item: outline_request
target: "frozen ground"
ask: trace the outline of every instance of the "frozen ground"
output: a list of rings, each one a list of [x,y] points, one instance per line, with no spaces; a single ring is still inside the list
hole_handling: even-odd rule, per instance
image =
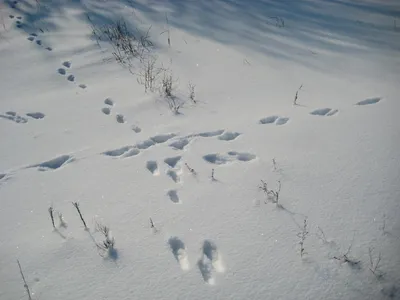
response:
[[[18,266],[19,260],[33,299],[108,299],[400,299],[400,103],[399,99],[400,49],[400,6],[397,0],[378,1],[322,0],[281,1],[275,0],[243,1],[214,0],[46,1],[18,0],[0,2],[0,202],[0,299],[28,299]],[[116,62],[109,41],[96,41],[91,26],[99,27],[124,19],[131,32],[149,33],[150,45],[143,61],[157,56],[156,66],[168,69],[174,75],[174,93],[179,101],[189,98],[188,83],[195,85],[195,103],[189,100],[174,114],[158,90],[145,92],[139,75],[143,62],[134,59],[130,69]],[[97,247],[104,239],[96,229],[96,222],[109,226],[115,241],[114,251],[104,252]],[[263,179],[273,191],[281,184],[278,203],[259,189]],[[89,229],[84,227],[72,202],[77,202]],[[307,226],[303,254],[300,245],[305,219]],[[51,225],[48,208],[54,207],[55,229]]]

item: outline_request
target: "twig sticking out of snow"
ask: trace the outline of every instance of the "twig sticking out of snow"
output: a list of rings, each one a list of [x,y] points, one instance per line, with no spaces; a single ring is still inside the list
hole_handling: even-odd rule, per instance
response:
[[[279,199],[281,187],[281,182],[279,181],[277,182],[278,184],[276,189],[275,190],[271,189],[268,189],[268,186],[266,182],[262,180],[261,179],[261,184],[259,187],[267,196],[267,200],[271,201],[271,202],[276,204],[278,207],[279,203]]]
[[[349,266],[354,267],[359,267],[360,261],[353,258],[351,258],[348,256],[351,250],[354,241],[354,237],[353,235],[353,239],[348,249],[344,255],[338,257],[336,256],[332,257],[335,259],[345,263],[348,263]]]
[[[24,287],[28,295],[28,299],[31,300],[32,300],[32,298],[29,287],[25,279],[25,277],[22,270],[19,260],[17,260],[18,265],[19,267],[20,273],[24,283]]]
[[[54,213],[54,210],[52,206],[50,206],[48,210],[50,215],[51,220],[53,228],[55,228],[54,216],[53,211]]]
[[[195,175],[196,175],[196,171],[192,168],[186,163],[185,164],[185,165],[190,172]]]
[[[375,262],[374,260],[372,256],[373,256],[373,252],[372,254],[373,249],[370,247],[369,246],[369,251],[370,265],[369,269],[374,275],[377,279],[381,279],[384,275],[378,268],[382,257],[381,256],[381,252],[379,252],[378,257]]]
[[[104,252],[100,255],[103,256],[104,256],[105,252],[107,252],[111,253],[114,249],[115,244],[115,240],[111,235],[110,228],[100,223],[96,223],[96,229],[105,237],[104,241],[101,242],[103,243],[96,243],[97,247]]]
[[[83,224],[85,228],[86,231],[88,228],[84,219],[81,212],[79,207],[79,203],[77,202],[72,202],[72,203],[78,212],[78,213]]]
[[[300,254],[302,258],[304,254],[308,254],[305,251],[304,247],[304,243],[306,239],[309,232],[307,228],[307,219],[304,219],[304,221],[303,230],[296,235],[300,238],[299,244],[301,248],[300,249]]]
[[[294,100],[293,105],[297,105],[298,94],[301,89],[303,85],[303,83],[296,92]]]

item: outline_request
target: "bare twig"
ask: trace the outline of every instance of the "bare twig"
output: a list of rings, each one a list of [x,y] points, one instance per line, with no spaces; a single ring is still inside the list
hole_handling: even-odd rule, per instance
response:
[[[297,234],[297,235],[300,239],[299,243],[300,247],[300,252],[302,258],[304,254],[306,254],[304,247],[304,241],[305,241],[307,236],[309,233],[308,229],[307,228],[307,220],[305,217],[304,222],[304,223],[302,231]]]
[[[360,260],[357,260],[353,258],[350,258],[349,255],[350,252],[354,241],[355,235],[354,233],[353,238],[353,239],[349,246],[348,251],[347,249],[346,253],[339,257],[335,256],[333,258],[337,260],[341,261],[345,263],[348,263],[349,266],[354,267],[358,267],[360,263]]]
[[[196,86],[190,82],[189,82],[188,86],[189,92],[189,98],[192,102],[196,104],[198,102],[195,99],[195,88]]]
[[[51,220],[53,228],[55,228],[54,216],[53,214],[54,210],[52,206],[50,206],[48,210],[50,215]]]
[[[324,231],[318,226],[317,227],[319,231],[319,234],[317,234],[317,237],[323,241],[323,243],[328,243],[328,242],[325,235]]]
[[[378,279],[382,278],[384,274],[378,269],[382,257],[381,256],[381,252],[379,252],[378,257],[376,260],[377,261],[374,261],[372,251],[374,250],[370,247],[369,246],[369,251],[370,265],[369,269],[374,275],[377,279]]]
[[[166,18],[167,27],[168,39],[168,44],[170,48],[171,46],[170,31],[169,26],[169,22],[168,18],[167,13],[165,14]]]
[[[186,163],[185,164],[185,165],[190,172],[195,175],[196,173],[197,172]]]
[[[303,83],[296,92],[294,100],[293,105],[297,105],[298,94],[301,89],[303,85]]]
[[[79,207],[79,203],[77,202],[72,202],[73,205],[76,209],[77,210],[81,220],[86,230],[87,229],[89,228],[86,225],[86,223],[82,215]]]
[[[278,170],[277,169],[277,166],[275,158],[272,159],[273,167],[274,171]]]
[[[32,300],[32,298],[30,290],[28,285],[25,279],[25,277],[22,270],[19,260],[17,260],[17,262],[19,267],[20,273],[24,283],[24,287],[28,295],[28,299],[31,300]]]
[[[261,179],[261,184],[259,187],[267,196],[267,200],[271,201],[271,202],[276,204],[279,205],[279,199],[281,187],[281,182],[279,181],[277,181],[277,187],[275,190],[271,189],[268,189],[268,186],[266,182],[262,180]]]

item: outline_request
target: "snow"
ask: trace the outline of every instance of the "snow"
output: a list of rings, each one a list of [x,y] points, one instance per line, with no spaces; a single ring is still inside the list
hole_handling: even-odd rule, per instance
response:
[[[229,1],[221,0],[39,1],[0,2],[0,5],[0,85],[0,229],[0,299],[28,299],[18,266],[19,260],[33,299],[329,299],[400,299],[400,136],[398,75],[400,71],[400,8],[396,0],[331,1],[319,0],[287,1],[269,0]],[[124,19],[133,31],[150,32],[151,54],[157,57],[157,65],[173,71],[176,101],[189,98],[189,84],[195,85],[195,103],[189,100],[174,114],[158,90],[146,93],[138,81],[139,59],[134,61],[131,71],[115,61],[112,46],[107,41],[96,42],[87,15],[97,27]],[[95,229],[98,223],[110,226],[116,248],[103,252],[99,248],[105,237]],[[263,179],[273,191],[281,184],[278,204],[259,189]],[[308,233],[304,243],[305,254],[301,256],[299,243],[305,219]],[[382,257],[375,275],[371,271],[370,252],[374,261]],[[88,227],[84,228],[73,202],[77,202]],[[51,223],[48,208],[54,207],[55,229]],[[345,258],[358,262],[352,266]],[[298,91],[297,105],[292,104]]]

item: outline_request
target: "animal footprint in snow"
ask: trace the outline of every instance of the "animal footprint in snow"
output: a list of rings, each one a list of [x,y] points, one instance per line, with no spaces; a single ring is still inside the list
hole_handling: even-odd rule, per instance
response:
[[[321,108],[323,109],[317,109],[313,111],[310,113],[311,115],[322,116],[331,116],[335,115],[338,111],[337,109],[325,108]]]
[[[361,106],[375,104],[381,101],[383,99],[379,97],[374,97],[376,98],[371,98],[360,101],[355,104]]]
[[[140,133],[141,132],[141,128],[140,127],[136,125],[132,125],[131,129],[136,133]]]
[[[169,146],[176,150],[183,150],[189,143],[189,139],[187,138],[182,138],[170,144]]]
[[[110,115],[111,113],[111,108],[114,104],[114,102],[110,99],[112,98],[108,98],[104,100],[104,104],[109,106],[102,108],[102,112],[106,115]],[[118,119],[117,120],[118,122]]]
[[[60,75],[66,75],[66,70],[64,68],[60,68],[57,70]]]
[[[120,114],[117,114],[116,116],[116,120],[117,122],[123,124],[121,123],[126,123],[126,121],[124,115]]]
[[[170,200],[171,201],[175,204],[181,203],[180,199],[176,190],[169,190],[167,193],[168,196]]]
[[[158,165],[156,161],[150,160],[152,161],[147,161],[146,166],[146,168],[155,176],[156,176],[160,175],[159,168],[158,170]]]
[[[111,98],[107,98],[104,100],[104,104],[111,106],[114,106],[114,102]]]
[[[110,115],[111,111],[112,110],[108,107],[105,107],[100,110],[106,115]]]
[[[289,120],[289,118],[285,117],[281,117],[274,115],[272,116],[266,117],[259,120],[259,123],[262,124],[269,124],[282,125],[286,124]]]
[[[202,275],[204,281],[207,283],[212,285],[215,284],[215,279],[213,275],[214,271],[221,273],[225,271],[222,261],[221,257],[216,246],[212,241],[207,240],[203,242],[202,252],[202,256],[199,260],[197,264]]]
[[[27,123],[28,121],[28,119],[24,117],[19,116],[16,112],[12,111],[9,111],[4,114],[0,114],[0,118],[1,118],[12,121],[16,123]]]
[[[75,81],[75,76],[71,74],[71,76],[70,74],[67,78],[68,81],[73,82]]]
[[[220,165],[226,164],[228,163],[236,160],[242,162],[248,162],[257,158],[257,156],[253,154],[245,152],[241,152],[231,151],[227,153],[227,155],[216,153],[204,155],[203,158],[206,161],[213,164]]]
[[[36,43],[37,45],[41,46],[42,45],[42,41],[41,40],[37,40]]]
[[[26,115],[34,119],[43,119],[45,116],[46,115],[40,112],[33,112],[31,113],[27,113]]]
[[[218,136],[218,139],[221,140],[226,141],[230,141],[235,139],[241,134],[237,132],[233,132],[227,131],[222,134],[223,135]]]
[[[69,61],[65,61],[61,64],[65,67],[68,68],[70,68],[72,63]]]
[[[186,249],[185,245],[182,240],[181,240],[177,237],[171,237],[168,241],[168,243],[172,252],[172,253],[179,264],[181,269],[183,270],[187,270],[191,267],[190,266]]]
[[[182,157],[180,156],[176,156],[178,157],[173,157],[167,158],[163,161],[171,168],[167,170],[166,175],[170,177],[175,183],[179,183],[181,181],[180,176],[182,173],[182,168],[176,168],[176,167],[178,163],[181,159]]]
[[[31,168],[36,167],[41,171],[55,170],[61,168],[61,167],[74,161],[74,159],[72,156],[68,155],[63,155],[56,158],[34,165],[30,166]]]
[[[183,157],[179,156],[174,157],[166,158],[164,161],[169,167],[174,168],[181,159]]]
[[[207,257],[210,260],[215,271],[221,273],[225,271],[221,256],[220,256],[219,252],[215,243],[209,240],[205,240],[203,244],[203,255]]]
[[[114,157],[123,157],[125,158],[135,156],[139,154],[140,152],[140,150],[133,146],[126,146],[121,148],[120,148],[103,152],[102,154],[107,156]]]

